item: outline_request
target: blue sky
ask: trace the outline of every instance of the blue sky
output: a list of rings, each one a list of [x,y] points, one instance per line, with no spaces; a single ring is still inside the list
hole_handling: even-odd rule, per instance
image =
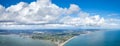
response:
[[[96,28],[94,27],[103,28],[119,28],[120,26],[120,0],[36,0],[38,1],[34,0],[0,0],[0,27],[1,27],[0,29],[7,29],[5,28],[11,29],[16,27],[16,29],[24,29],[25,27],[27,28],[31,28],[35,27],[40,28],[42,27],[47,28],[52,28],[50,27],[57,28],[66,28],[64,27],[69,28],[67,27],[71,28],[72,27],[77,28],[75,27],[80,28],[78,27],[87,28]]]
[[[119,14],[120,12],[120,0],[53,0],[51,1],[59,6],[65,8],[63,7],[67,7],[67,9],[70,5],[71,4],[75,4],[79,6],[83,11],[89,12],[95,14],[100,14],[104,16],[111,13],[112,15],[112,13],[116,13]],[[6,7],[10,7],[9,6],[17,4],[17,3],[23,1],[21,2],[25,2],[29,3],[37,0],[11,0],[13,1],[9,0],[0,0],[0,4]],[[103,13],[104,13],[104,14],[103,15]]]

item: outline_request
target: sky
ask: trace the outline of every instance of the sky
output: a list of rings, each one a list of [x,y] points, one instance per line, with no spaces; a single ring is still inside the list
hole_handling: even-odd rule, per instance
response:
[[[64,8],[65,7],[69,8],[70,4],[75,4],[82,8],[82,10],[86,11],[87,12],[100,12],[96,14],[101,14],[103,12],[107,12],[103,14],[102,15],[110,13],[120,13],[120,8],[119,10],[120,6],[119,7],[120,3],[120,0],[51,0],[53,3],[59,6]],[[0,4],[6,7],[8,7],[12,5],[14,5],[20,2],[23,2],[30,3],[34,1],[37,1],[35,0],[12,0],[14,1],[8,0],[0,0]]]
[[[51,28],[72,28],[70,27],[75,28],[107,28],[112,29],[110,28],[114,29],[119,28],[120,24],[120,0],[11,0],[13,1],[9,0],[0,0],[0,29],[30,29],[34,27],[34,29],[38,29]]]

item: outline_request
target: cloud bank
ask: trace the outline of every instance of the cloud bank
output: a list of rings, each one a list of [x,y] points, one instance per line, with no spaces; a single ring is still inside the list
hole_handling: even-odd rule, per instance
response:
[[[64,27],[69,28],[67,27],[71,28],[70,27],[78,28],[78,27],[82,28],[86,27],[84,28],[89,28],[93,27],[93,28],[97,27],[102,28],[119,28],[120,24],[120,21],[117,21],[120,19],[111,19],[113,18],[105,19],[104,17],[100,17],[100,15],[92,15],[91,17],[90,13],[85,12],[83,11],[82,10],[79,6],[75,4],[71,4],[69,8],[64,8],[60,7],[55,4],[50,1],[52,0],[38,0],[35,2],[31,2],[30,4],[23,2],[21,2],[15,5],[9,6],[11,7],[5,8],[4,6],[0,5],[0,29],[30,29],[34,28],[35,29],[50,28],[66,28]]]

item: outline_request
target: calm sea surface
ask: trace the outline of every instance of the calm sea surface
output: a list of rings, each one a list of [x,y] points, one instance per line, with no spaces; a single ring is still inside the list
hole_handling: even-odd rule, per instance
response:
[[[120,46],[120,30],[104,30],[102,31],[97,31],[86,34],[85,35],[81,35],[73,39],[64,45],[67,46]]]
[[[36,40],[29,38],[23,38],[17,35],[0,35],[0,46],[55,46],[55,44],[51,43],[53,42],[42,40]]]

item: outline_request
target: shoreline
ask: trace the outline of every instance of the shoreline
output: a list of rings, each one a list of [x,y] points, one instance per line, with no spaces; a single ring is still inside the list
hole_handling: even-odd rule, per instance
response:
[[[77,37],[78,36],[75,36],[62,43],[57,46],[63,46],[68,42],[73,39]]]
[[[73,36],[73,37],[62,43],[57,46],[64,46],[66,43],[75,38],[79,36]],[[92,32],[88,32],[86,33],[85,34],[85,35],[90,33]]]

